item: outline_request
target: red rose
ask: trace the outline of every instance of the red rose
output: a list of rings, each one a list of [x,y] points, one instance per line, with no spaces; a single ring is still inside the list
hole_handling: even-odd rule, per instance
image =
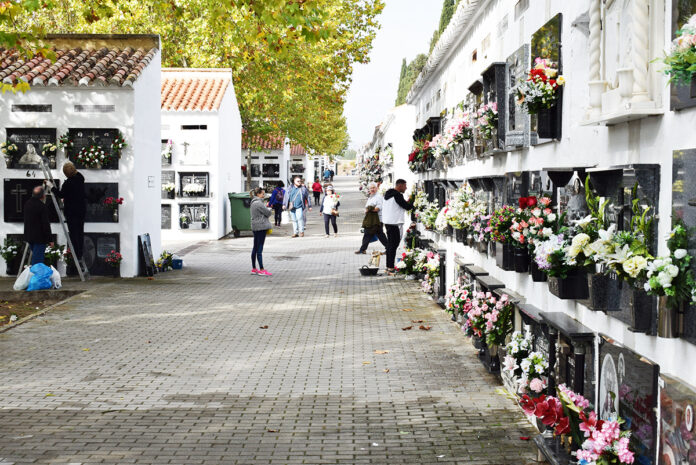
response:
[[[529,196],[531,197],[527,197],[527,207],[531,208],[536,206],[537,204],[537,198],[534,196]]]
[[[520,197],[518,201],[519,207],[523,209],[527,207],[528,198],[526,197]]]

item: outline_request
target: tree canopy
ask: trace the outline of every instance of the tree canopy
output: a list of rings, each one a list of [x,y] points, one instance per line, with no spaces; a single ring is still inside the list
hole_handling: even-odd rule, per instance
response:
[[[177,67],[231,67],[244,128],[249,141],[257,140],[256,136],[287,136],[293,143],[302,144],[309,152],[338,153],[347,145],[347,133],[343,110],[355,63],[366,63],[378,27],[377,17],[384,7],[383,0],[231,0],[227,2],[211,0],[101,0],[86,2],[79,0],[54,0],[50,2],[35,0],[0,1],[0,7],[9,3],[14,11],[5,17],[0,9],[0,29],[9,31],[0,36],[0,46],[22,46],[47,31],[53,33],[157,33],[162,37],[162,66]],[[28,31],[25,38],[17,31]]]

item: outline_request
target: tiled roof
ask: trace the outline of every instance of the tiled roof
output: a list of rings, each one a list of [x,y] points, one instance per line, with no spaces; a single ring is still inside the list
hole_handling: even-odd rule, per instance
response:
[[[302,145],[296,144],[291,147],[291,155],[294,156],[303,155],[307,152],[306,151]]]
[[[264,138],[257,137],[254,138],[255,143],[251,145],[259,146],[261,150],[283,150],[284,138],[280,137],[268,136]],[[296,144],[291,146],[290,151],[291,156],[305,155],[306,151],[302,145]],[[245,130],[243,131],[242,142],[242,149],[248,149],[248,143]]]
[[[193,70],[189,73],[182,70],[163,70],[163,78],[161,84],[161,109],[167,111],[214,111],[218,110],[231,80],[229,70],[212,71],[198,70]]]
[[[58,59],[54,62],[38,55],[27,61],[14,49],[0,49],[0,79],[3,83],[12,84],[23,81],[33,86],[108,86],[131,87],[158,52],[156,49],[103,47],[97,49],[61,48],[53,48]]]

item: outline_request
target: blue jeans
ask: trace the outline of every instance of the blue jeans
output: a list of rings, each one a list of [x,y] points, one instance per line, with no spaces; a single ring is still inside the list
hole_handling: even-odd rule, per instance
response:
[[[45,251],[47,247],[47,244],[39,244],[31,243],[30,245],[32,256],[30,265],[32,266],[39,263],[44,263],[45,255]]]
[[[253,231],[254,242],[251,254],[252,266],[255,270],[257,259],[258,261],[259,269],[264,269],[262,255],[264,245],[267,233],[267,230],[260,231]]]
[[[298,208],[293,211],[289,211],[290,218],[292,222],[293,226],[293,234],[303,233],[305,229],[304,212],[302,208]]]

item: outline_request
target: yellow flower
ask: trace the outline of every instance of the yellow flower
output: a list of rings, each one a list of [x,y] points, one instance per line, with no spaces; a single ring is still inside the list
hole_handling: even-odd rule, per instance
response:
[[[564,77],[563,76],[559,76],[557,80],[558,85],[564,85],[566,81]]]

